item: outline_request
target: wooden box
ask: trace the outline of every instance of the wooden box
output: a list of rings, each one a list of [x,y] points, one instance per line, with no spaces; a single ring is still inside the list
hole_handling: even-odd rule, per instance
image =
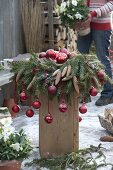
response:
[[[53,122],[51,124],[47,124],[44,119],[44,118],[48,113],[48,99],[46,96],[42,95],[40,96],[41,106],[40,110],[39,111],[39,146],[40,156],[43,158],[50,158],[63,155],[67,153],[69,153],[73,151],[77,151],[79,147],[79,131],[78,112],[78,99],[73,92],[71,99],[71,105],[68,105],[68,111],[64,113],[60,112],[59,109],[59,103],[56,97],[51,101],[50,102],[50,112],[53,118]]]

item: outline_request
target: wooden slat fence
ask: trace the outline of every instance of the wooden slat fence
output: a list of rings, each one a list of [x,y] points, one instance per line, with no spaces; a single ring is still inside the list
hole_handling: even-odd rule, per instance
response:
[[[22,23],[20,11],[19,4],[19,0],[0,0],[0,60],[1,60],[5,58],[10,58],[19,54],[20,53],[22,53],[24,48],[23,34],[22,27]]]

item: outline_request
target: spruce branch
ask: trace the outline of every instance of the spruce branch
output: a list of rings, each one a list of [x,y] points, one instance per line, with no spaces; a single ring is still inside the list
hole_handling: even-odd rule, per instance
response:
[[[24,87],[32,97],[33,95],[37,93],[37,87],[38,89],[38,93],[42,92],[44,93],[48,92],[48,88],[54,81],[57,88],[56,96],[60,99],[62,91],[60,87],[61,86],[61,82],[64,82],[65,91],[66,95],[66,98],[70,97],[70,93],[74,90],[81,94],[84,93],[86,99],[92,84],[99,91],[101,91],[103,87],[104,83],[100,81],[97,75],[98,71],[101,69],[105,69],[104,67],[95,55],[90,55],[78,54],[74,57],[70,58],[62,64],[60,64],[60,65],[51,59],[43,58],[39,58],[38,54],[32,53],[32,55],[29,61],[23,61],[13,62],[12,64],[12,68],[11,72],[14,72],[15,76],[14,75],[14,79],[16,75],[16,81],[18,81],[17,86],[18,94],[22,89],[22,83],[24,83]],[[104,80],[109,82],[113,85],[113,81],[105,74],[104,75]],[[74,75],[77,79],[78,83],[74,89],[73,80]],[[33,72],[34,68],[36,69],[36,73]],[[34,80],[34,76],[36,76],[35,82]],[[92,83],[92,79],[94,80],[94,84]],[[58,74],[59,71],[59,76]]]
[[[61,170],[67,170],[65,169],[70,168],[74,170],[79,170],[77,169],[84,170],[96,170],[100,167],[104,167],[104,165],[107,169],[107,166],[111,166],[111,170],[113,169],[113,164],[109,163],[106,162],[106,158],[102,151],[102,148],[100,143],[97,147],[92,145],[88,148],[78,150],[77,152],[73,152],[65,155],[64,156],[60,156],[52,159],[46,159],[42,158],[38,159],[34,159],[31,163],[28,163],[25,165],[30,166],[32,164],[36,164],[39,168],[44,167],[51,169],[50,170],[56,169]],[[98,163],[97,160],[98,159],[100,158],[100,160],[102,156],[103,160]],[[97,154],[97,156],[94,155]]]

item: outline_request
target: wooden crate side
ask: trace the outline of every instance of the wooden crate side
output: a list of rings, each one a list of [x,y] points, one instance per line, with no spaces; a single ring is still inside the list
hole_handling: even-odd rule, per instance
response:
[[[50,113],[51,113],[53,117],[53,121],[51,124],[47,124],[44,119],[44,118],[48,113],[48,100],[46,96],[42,95],[40,97],[41,104],[42,104],[40,109],[39,112],[39,149],[41,157],[44,158],[60,156],[73,151],[77,151],[79,146],[79,132],[78,113],[78,99],[72,94],[71,102],[71,106],[68,106],[68,111],[64,113],[60,112],[59,109],[59,104],[57,100],[57,98],[55,98],[51,101],[50,102]]]

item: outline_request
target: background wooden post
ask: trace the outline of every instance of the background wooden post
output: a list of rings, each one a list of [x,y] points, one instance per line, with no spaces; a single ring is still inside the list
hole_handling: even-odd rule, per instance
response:
[[[49,31],[49,48],[55,49],[54,48],[54,36],[53,23],[53,0],[48,0],[48,17]]]
[[[39,148],[40,154],[42,158],[50,158],[63,155],[67,153],[69,153],[73,151],[77,151],[79,147],[79,131],[78,112],[78,98],[74,95],[76,94],[72,94],[71,101],[71,105],[68,105],[68,111],[64,113],[60,112],[59,109],[59,105],[58,101],[56,97],[51,101],[50,102],[50,112],[53,117],[53,121],[51,124],[47,124],[44,119],[44,118],[48,113],[48,100],[47,96],[41,95],[40,98],[41,103],[41,107],[39,111]]]

